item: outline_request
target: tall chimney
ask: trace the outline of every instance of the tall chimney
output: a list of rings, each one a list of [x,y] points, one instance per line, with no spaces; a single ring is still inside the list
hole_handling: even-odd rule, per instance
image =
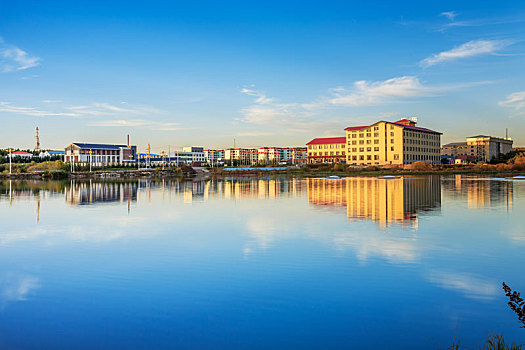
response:
[[[506,128],[506,138],[508,141],[508,128]]]
[[[127,136],[127,147],[130,147],[130,143],[129,134]]]

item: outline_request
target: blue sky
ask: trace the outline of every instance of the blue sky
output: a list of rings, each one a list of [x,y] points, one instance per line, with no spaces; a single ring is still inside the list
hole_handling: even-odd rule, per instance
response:
[[[237,146],[302,146],[314,136],[344,136],[343,127],[413,116],[419,117],[419,125],[444,132],[443,142],[458,141],[475,134],[504,135],[507,126],[516,145],[525,145],[525,3],[517,1],[484,2],[476,1],[442,1],[429,3],[418,1],[192,1],[0,1],[0,147],[34,147],[34,127],[40,127],[42,147],[61,148],[73,141],[124,143],[127,133],[142,150],[150,143],[154,151],[191,145],[210,147],[231,147],[235,136]]]

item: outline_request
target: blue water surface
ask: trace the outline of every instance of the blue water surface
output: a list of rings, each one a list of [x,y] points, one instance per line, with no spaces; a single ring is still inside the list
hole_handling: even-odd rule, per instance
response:
[[[455,334],[463,346],[477,348],[493,330],[504,332],[506,339],[525,343],[525,335],[500,285],[504,281],[517,290],[525,291],[525,219],[525,181],[459,176],[430,176],[383,179],[364,177],[336,179],[307,179],[284,177],[211,179],[187,181],[158,180],[62,182],[0,181],[0,349],[251,349],[443,349],[449,347]]]

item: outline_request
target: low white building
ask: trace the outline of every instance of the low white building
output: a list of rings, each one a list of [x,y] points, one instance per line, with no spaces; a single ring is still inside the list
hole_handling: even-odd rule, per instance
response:
[[[130,165],[135,164],[137,157],[137,153],[136,146],[109,144],[72,143],[65,148],[64,161],[69,162],[90,164],[97,166],[120,165]]]
[[[65,151],[49,150],[47,150],[39,153],[39,157],[43,159],[48,159],[54,157],[59,157],[63,160],[64,159]]]

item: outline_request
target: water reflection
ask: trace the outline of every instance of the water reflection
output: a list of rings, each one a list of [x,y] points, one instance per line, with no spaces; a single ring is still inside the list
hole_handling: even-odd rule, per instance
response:
[[[118,202],[122,203],[125,201],[129,202],[137,200],[137,194],[141,184],[141,181],[131,182],[78,182],[72,181],[69,186],[65,191],[65,198],[68,203],[72,205],[81,205],[108,202]]]
[[[263,178],[243,177],[219,179],[169,180],[144,180],[82,181],[37,181],[33,180],[15,181],[0,181],[0,199],[10,201],[34,199],[40,207],[40,200],[52,196],[64,196],[67,203],[75,206],[102,203],[123,203],[136,202],[142,194],[151,200],[151,191],[159,191],[166,195],[182,199],[184,203],[200,202],[213,199],[243,200],[248,199],[274,199],[285,196],[292,197],[307,196],[307,201],[314,206],[346,211],[348,219],[367,219],[378,223],[382,228],[394,224],[417,227],[419,215],[440,210],[441,205],[442,187],[446,196],[466,201],[469,209],[488,208],[504,204],[510,210],[513,205],[514,192],[513,181],[492,181],[488,179],[457,175],[449,177],[432,176],[386,179],[371,177],[352,177],[340,179],[312,178]]]
[[[503,205],[511,210],[513,204],[514,184],[513,180],[483,178],[468,176],[456,175],[444,179],[443,185],[448,195],[461,199],[466,199],[467,203],[469,209],[475,209],[488,208]]]
[[[379,223],[382,228],[393,224],[408,225],[417,228],[418,212],[439,210],[441,205],[441,181],[438,175],[419,178],[403,178],[387,179],[358,177],[334,180],[330,179],[308,179],[308,201],[316,206],[340,207],[346,207],[347,217],[351,219],[367,219]]]

